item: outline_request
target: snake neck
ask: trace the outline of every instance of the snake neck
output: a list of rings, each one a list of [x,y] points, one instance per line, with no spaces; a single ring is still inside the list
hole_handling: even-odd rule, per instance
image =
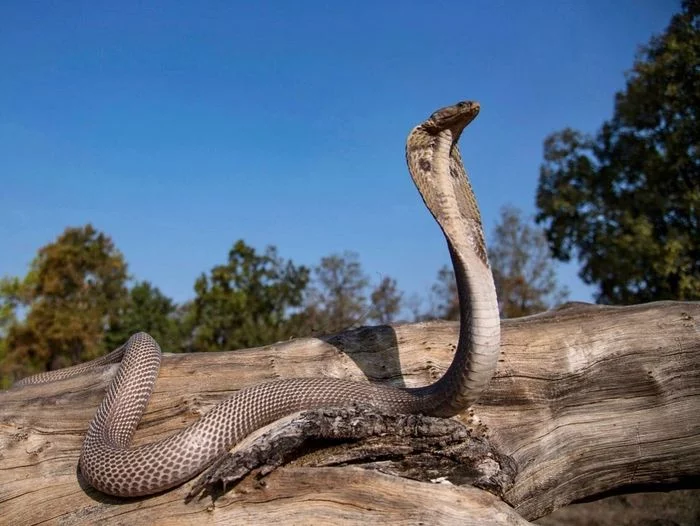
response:
[[[418,125],[411,133],[407,142],[407,161],[411,175],[425,203],[446,237],[456,278],[460,309],[460,332],[455,356],[447,371],[438,381],[420,390],[426,397],[429,413],[442,416],[453,415],[471,405],[484,390],[495,372],[500,348],[500,322],[494,281],[487,257],[482,223],[475,197],[467,176],[456,141],[460,135],[448,129],[433,133]]]

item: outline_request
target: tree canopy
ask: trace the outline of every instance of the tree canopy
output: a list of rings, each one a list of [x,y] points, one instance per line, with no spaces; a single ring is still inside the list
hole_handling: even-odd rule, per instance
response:
[[[313,278],[305,299],[305,314],[307,318],[307,323],[311,333],[330,333],[349,328],[362,322],[368,315],[366,292],[369,280],[362,269],[358,254],[348,251],[343,254],[333,254],[322,258],[320,262],[313,270]]]
[[[451,267],[445,265],[438,270],[436,282],[431,286],[431,297],[432,303],[430,311],[419,317],[421,319],[435,319],[458,320],[460,315],[458,293],[454,272]]]
[[[40,248],[26,276],[0,278],[0,387],[6,387],[19,377],[88,360],[118,347],[137,331],[148,331],[168,352],[229,350],[258,346],[295,337],[334,332],[365,323],[389,323],[395,320],[402,308],[402,294],[393,278],[385,275],[374,288],[363,270],[357,254],[350,252],[326,256],[311,270],[280,258],[275,247],[269,247],[261,254],[241,240],[234,243],[225,262],[200,275],[194,284],[195,298],[179,305],[147,281],[130,282],[125,261],[109,237],[90,225],[68,229],[52,243]]]
[[[29,373],[66,366],[95,358],[105,351],[103,339],[105,329],[113,323],[126,294],[127,266],[122,255],[115,247],[111,239],[90,225],[77,228],[68,228],[53,242],[41,248],[24,278],[5,278],[1,289],[5,322],[4,355],[0,368],[5,378],[14,378]],[[14,317],[14,311],[18,306],[27,311],[21,322]]]
[[[347,251],[342,254],[333,254],[322,258],[319,264],[313,268],[312,279],[305,295],[303,316],[304,320],[303,334],[317,334],[337,332],[359,325],[370,323],[386,324],[396,320],[401,311],[403,295],[395,279],[385,275],[376,286],[372,287],[370,279],[365,273],[360,262],[357,252]]]
[[[150,334],[160,345],[163,350],[169,352],[178,352],[185,348],[187,336],[185,327],[182,319],[185,309],[179,309],[173,300],[165,295],[156,287],[145,280],[134,284],[130,289],[128,295],[116,315],[114,320],[105,335],[105,344],[108,349],[113,349],[125,342],[130,336],[137,332],[144,331]]]
[[[401,310],[403,297],[403,293],[399,290],[397,282],[395,279],[385,276],[370,294],[371,307],[369,316],[374,322],[382,324],[387,324],[395,321]]]
[[[499,303],[500,317],[505,318],[520,317],[544,311],[555,306],[565,300],[568,294],[567,289],[559,286],[544,233],[529,220],[525,218],[520,210],[512,206],[506,206],[501,209],[499,220],[489,239],[488,251]],[[438,318],[452,320],[458,320],[460,314],[457,286],[452,269],[444,265],[438,272],[437,280],[432,287],[433,310],[419,318],[423,319]]]
[[[304,291],[309,279],[309,270],[303,266],[298,266],[279,257],[276,248],[268,247],[263,254],[259,253],[239,239],[229,252],[227,264],[214,266],[208,275],[202,274],[195,282],[195,297],[186,316],[192,328],[192,349],[197,351],[228,350],[258,346],[291,337],[297,324],[294,316],[295,310],[301,307]]]
[[[537,196],[538,221],[544,223],[548,240],[554,256],[562,261],[577,256],[582,262],[581,277],[586,283],[598,285],[597,300],[603,303],[628,303],[667,299],[687,300],[700,299],[700,124],[697,119],[700,102],[700,1],[684,1],[682,12],[674,16],[664,34],[653,38],[640,52],[628,76],[625,90],[616,94],[613,117],[604,123],[595,137],[567,128],[546,138]]]
[[[569,293],[558,285],[551,256],[544,233],[533,224],[531,220],[526,220],[520,210],[511,206],[506,206],[501,209],[499,222],[494,229],[489,255],[496,287],[501,318],[514,318],[544,311],[563,302]]]

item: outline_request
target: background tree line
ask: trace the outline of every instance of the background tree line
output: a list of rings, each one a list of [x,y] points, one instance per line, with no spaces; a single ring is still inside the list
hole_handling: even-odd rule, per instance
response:
[[[625,304],[667,299],[700,300],[700,127],[696,119],[700,103],[700,0],[686,0],[663,34],[652,38],[639,52],[622,91],[616,94],[613,115],[593,136],[568,128],[546,137],[536,199],[538,227],[515,208],[505,207],[488,245],[503,318],[540,312],[564,300],[568,292],[556,283],[552,257],[565,262],[574,257],[581,263],[580,276],[585,283],[595,286],[597,302]],[[152,334],[168,352],[226,350],[260,345],[296,336],[335,332],[355,325],[435,318],[457,319],[458,313],[455,284],[450,267],[440,269],[427,303],[420,297],[405,298],[396,281],[387,275],[374,285],[363,271],[357,253],[330,254],[311,269],[281,258],[273,246],[260,253],[240,239],[232,246],[226,261],[200,276],[194,284],[195,298],[179,306],[150,283],[136,281],[128,275],[126,261],[107,235],[88,225],[65,230],[55,241],[41,248],[25,276],[0,279],[0,381],[5,388],[17,377],[90,359],[122,343],[131,334],[142,329]]]
[[[195,279],[193,299],[178,305],[149,282],[136,280],[128,274],[125,258],[106,234],[89,225],[67,228],[56,240],[40,249],[25,277],[6,277],[0,280],[0,369],[5,387],[22,375],[63,367],[94,358],[122,344],[133,332],[148,331],[166,351],[179,352],[232,350],[262,345],[295,337],[331,333],[364,324],[380,324],[436,318],[457,319],[456,290],[451,268],[441,269],[429,301],[413,298],[409,306],[395,279],[385,276],[373,284],[364,271],[357,253],[330,254],[311,268],[281,258],[274,246],[260,252],[238,239],[231,248],[225,261]],[[566,296],[556,285],[555,276],[543,233],[527,223],[516,209],[504,208],[492,245],[493,264],[503,299],[501,309],[503,316],[517,316],[545,310]]]

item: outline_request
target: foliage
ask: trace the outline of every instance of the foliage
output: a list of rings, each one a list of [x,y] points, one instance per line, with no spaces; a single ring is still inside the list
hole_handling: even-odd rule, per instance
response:
[[[401,309],[402,298],[403,294],[398,290],[398,286],[395,279],[385,276],[370,294],[371,306],[369,316],[374,322],[381,324],[388,324],[395,321]]]
[[[27,275],[22,279],[15,278],[5,279],[0,289],[6,321],[5,354],[0,367],[5,383],[24,374],[63,367],[94,358],[104,352],[103,339],[105,328],[113,323],[115,314],[126,296],[125,284],[127,268],[123,258],[108,236],[87,225],[79,228],[68,228],[53,242],[41,248],[33,262]],[[14,318],[14,310],[19,307],[27,313],[20,322]]]
[[[364,320],[368,313],[367,301],[365,291],[369,284],[369,279],[364,273],[360,264],[358,254],[354,252],[346,252],[342,255],[336,254],[321,258],[321,263],[313,269],[313,280],[305,296],[305,310],[306,324],[309,330],[314,333],[320,332],[325,333],[336,332],[356,325]]]
[[[4,342],[7,336],[8,331],[11,326],[16,323],[17,319],[16,311],[21,300],[20,296],[22,291],[22,283],[17,277],[5,277],[0,279],[0,341]]]
[[[228,350],[258,346],[294,336],[294,329],[297,325],[294,309],[300,307],[309,276],[309,270],[302,266],[298,267],[279,258],[275,247],[268,247],[262,256],[239,239],[229,253],[227,264],[213,267],[208,276],[203,274],[196,280],[195,287],[196,296],[187,315],[187,321],[193,329],[191,350],[203,351]]]
[[[504,207],[501,211],[501,217],[494,230],[489,249],[489,257],[494,277],[499,305],[500,317],[507,318],[523,316],[546,310],[563,301],[567,295],[566,289],[560,289],[557,284],[554,270],[544,234],[533,226],[528,225],[524,220],[520,211],[513,207]],[[460,315],[457,285],[452,268],[444,265],[438,272],[437,281],[432,287],[432,308],[430,312],[416,317],[417,320],[434,319],[458,320]]]
[[[398,289],[396,280],[386,276],[373,288],[368,277],[364,272],[357,253],[348,251],[342,254],[334,254],[324,257],[313,270],[313,279],[305,295],[302,334],[333,333],[366,323],[374,323],[385,324],[394,321],[400,312],[402,303],[402,294]]]
[[[568,293],[558,286],[551,256],[544,233],[525,221],[520,210],[511,206],[501,208],[499,223],[495,227],[489,252],[489,257],[496,287],[501,318],[511,318],[525,316],[546,310],[564,301]]]
[[[20,287],[20,281],[16,278],[2,278],[0,281],[0,368],[5,362],[8,351],[8,344],[7,337],[9,329],[16,323],[17,319],[16,311],[17,307],[17,298]],[[6,378],[0,374],[0,388],[10,387],[11,379],[9,376]]]
[[[436,283],[431,287],[432,307],[429,312],[416,319],[433,319],[458,320],[460,315],[458,291],[453,269],[446,265],[439,269]]]
[[[134,285],[129,291],[128,297],[105,336],[105,343],[108,349],[113,349],[125,342],[133,334],[140,331],[148,332],[159,344],[164,351],[171,352],[183,351],[185,335],[180,318],[182,314],[175,303],[158,289],[145,280]]]
[[[628,303],[667,299],[700,300],[700,125],[698,118],[700,99],[700,1],[684,1],[682,12],[674,16],[664,34],[654,38],[640,52],[628,77],[625,91],[616,94],[613,118],[605,123],[594,138],[570,129],[555,133],[546,139],[537,197],[538,221],[545,224],[548,241],[556,258],[567,261],[574,253],[583,263],[580,275],[585,282],[598,285],[597,300],[603,303]]]
[[[325,257],[314,270],[314,286],[307,289],[311,272],[305,268],[279,258],[274,247],[268,247],[262,255],[241,241],[236,242],[229,253],[227,263],[216,267],[196,280],[194,300],[178,306],[149,282],[137,282],[127,291],[126,264],[108,237],[88,225],[82,228],[69,228],[54,242],[40,249],[26,277],[0,279],[0,369],[5,387],[19,376],[89,360],[124,343],[134,332],[145,331],[152,335],[166,351],[227,350],[252,347],[310,333],[318,323],[323,331],[342,330],[368,318],[379,323],[391,323],[400,310],[401,296],[395,280],[386,277],[372,290],[355,253]]]

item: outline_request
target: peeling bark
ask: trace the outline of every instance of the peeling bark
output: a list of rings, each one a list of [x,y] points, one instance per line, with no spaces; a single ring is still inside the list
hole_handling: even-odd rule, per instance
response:
[[[354,465],[372,469],[385,473],[427,482],[441,480],[485,489],[501,498],[512,486],[516,473],[514,460],[498,453],[481,434],[478,426],[471,428],[455,420],[417,415],[379,413],[372,407],[359,404],[350,407],[330,408],[302,412],[299,416],[274,423],[269,431],[258,434],[238,446],[235,451],[219,460],[198,479],[187,497],[188,501],[204,491],[215,497],[254,471],[257,477],[265,476],[284,464],[324,467]],[[342,441],[334,447],[334,442]]]

